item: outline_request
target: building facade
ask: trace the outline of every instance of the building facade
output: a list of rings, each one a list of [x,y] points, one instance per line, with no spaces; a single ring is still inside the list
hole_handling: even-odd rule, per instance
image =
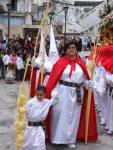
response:
[[[9,3],[11,4],[10,19],[10,36],[12,36],[14,34],[20,34],[21,38],[22,37],[27,33],[33,31],[34,33],[36,28],[36,32],[39,27],[39,25],[44,13],[44,10],[45,6],[43,1],[42,0],[39,4],[38,1],[39,0],[4,0],[0,0],[0,30],[1,36],[4,36],[4,34],[7,34],[8,26],[8,13],[7,4]],[[17,29],[18,27],[18,31]]]
[[[104,7],[100,9],[99,16],[102,20],[101,19],[100,27],[101,33],[100,31],[101,43],[104,45],[109,44],[113,44],[113,0],[106,0],[105,4],[104,2]]]
[[[82,27],[82,34],[84,34],[91,37],[95,40],[95,38],[97,38],[100,32],[104,38],[107,31],[111,34],[113,35],[112,32],[113,28],[112,30],[113,23],[111,18],[113,18],[112,15],[113,17],[113,0],[106,0],[104,1],[100,4],[97,6],[93,8],[88,12],[83,14],[82,16],[81,14],[80,20]],[[112,17],[109,17],[110,16]]]
[[[42,18],[44,14],[45,7],[47,0],[0,0],[0,34],[2,35],[7,34],[8,26],[8,14],[7,5],[10,1],[11,5],[10,30],[10,37],[14,34],[20,34],[21,36],[22,37],[29,33],[38,33],[36,32],[39,27]],[[55,14],[52,19],[52,23],[54,24],[56,31],[57,34],[64,34],[65,30],[65,14],[64,7],[67,6],[69,7],[67,14],[66,21],[66,30],[67,34],[71,34],[74,35],[83,33],[86,34],[91,34],[91,33],[96,36],[97,28],[97,23],[98,25],[100,21],[101,23],[101,19],[98,14],[99,9],[100,11],[101,5],[98,6],[92,9],[92,6],[76,6],[75,0],[63,0],[57,1],[59,0],[53,0],[53,5],[51,11],[54,11]]]

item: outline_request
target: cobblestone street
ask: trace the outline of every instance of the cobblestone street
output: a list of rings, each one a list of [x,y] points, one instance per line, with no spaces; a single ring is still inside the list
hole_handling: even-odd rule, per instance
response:
[[[17,96],[19,89],[19,83],[13,84],[5,84],[5,81],[1,80],[3,81],[0,81],[0,150],[15,150],[15,127],[14,123],[16,114],[16,108]],[[113,137],[109,136],[106,135],[106,131],[104,131],[103,127],[99,125],[99,121],[98,120],[99,136],[99,141],[97,144],[91,143],[87,144],[89,145],[84,145],[84,143],[77,143],[77,150],[113,150]],[[58,146],[47,144],[47,150],[70,150],[68,147],[64,146]]]

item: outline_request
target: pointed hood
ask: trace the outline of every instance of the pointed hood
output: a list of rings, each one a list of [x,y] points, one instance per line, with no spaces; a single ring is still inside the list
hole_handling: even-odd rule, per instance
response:
[[[40,41],[39,54],[35,61],[36,61],[36,63],[40,69],[42,62],[42,56],[43,48],[44,48],[44,58],[45,62],[48,58],[48,57],[46,53],[46,48],[44,47],[43,46],[44,42],[44,38],[42,30],[41,33],[41,37]]]
[[[54,34],[52,25],[51,24],[50,38],[50,45],[49,56],[49,60],[47,61],[50,61],[53,65],[59,58],[59,56],[57,48]]]

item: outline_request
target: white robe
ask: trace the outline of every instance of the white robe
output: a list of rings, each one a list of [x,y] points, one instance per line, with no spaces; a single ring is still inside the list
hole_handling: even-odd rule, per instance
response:
[[[107,96],[107,92],[106,91],[107,87],[106,72],[104,68],[105,67],[100,66],[99,69],[99,75],[98,73],[99,78],[97,86],[97,92],[99,93],[99,97],[98,104],[100,104],[99,108],[100,108],[101,122],[106,122],[107,118],[107,114],[106,116],[107,112],[107,102],[108,104]]]
[[[52,104],[54,104],[54,100],[53,99],[49,101],[48,99],[44,99],[43,101],[39,101],[35,96],[34,98],[28,101],[28,104],[27,102],[25,109],[26,107],[26,117],[28,121],[33,122],[37,122],[44,121],[46,119],[49,109]],[[42,126],[36,126],[38,127],[32,126],[27,126],[26,130],[25,131],[25,135],[24,139],[25,139],[23,148],[21,149],[24,150],[46,150],[45,141],[45,134],[43,130]]]
[[[81,106],[83,105],[79,105],[77,101],[77,94],[76,89],[75,87],[71,87],[60,84],[56,84],[58,85],[53,90],[52,92],[56,90],[57,92],[57,89],[60,94],[58,103],[54,106],[53,107],[52,112],[52,116],[51,133],[51,142],[57,144],[69,144],[74,143],[76,142],[76,138],[79,125],[81,110]],[[69,65],[66,67],[60,79],[64,81],[66,81],[80,84],[86,80],[83,72],[81,67],[77,64],[76,63],[76,67],[75,72],[74,70],[70,79],[69,75],[70,69],[71,66]],[[81,92],[83,98],[83,89],[81,86]]]
[[[49,57],[48,59],[44,64],[45,73],[46,72],[51,73],[51,71],[53,67],[53,65],[57,62],[58,58],[59,60],[58,53],[54,52],[52,52]],[[50,75],[46,75],[44,80],[43,85],[46,86],[48,80]]]
[[[44,65],[45,72],[46,72],[50,73],[52,69],[53,65],[51,62],[47,61],[46,61]],[[43,85],[46,86],[48,80],[50,75],[48,75],[50,74],[46,75],[44,80]]]
[[[106,77],[108,85],[112,87],[112,91],[110,96],[109,87],[108,88],[107,94],[108,98],[108,103],[107,107],[108,105],[107,112],[107,121],[106,125],[109,131],[113,133],[113,74],[112,74],[108,72],[106,72]]]
[[[100,110],[99,105],[99,96],[97,92],[97,90],[99,79],[99,67],[96,67],[94,71],[93,81],[94,83],[93,89],[94,95],[95,105],[97,105],[98,110]]]

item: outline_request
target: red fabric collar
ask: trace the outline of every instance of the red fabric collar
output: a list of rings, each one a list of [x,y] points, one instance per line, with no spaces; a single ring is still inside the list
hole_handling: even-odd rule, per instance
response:
[[[75,71],[76,68],[74,67],[76,67],[77,59],[76,57],[74,60],[70,60],[69,64],[71,65],[69,76],[71,77],[72,76],[72,72]]]
[[[54,64],[53,68],[48,81],[46,87],[46,97],[49,98],[51,97],[51,93],[54,88],[59,80],[64,70],[67,66],[69,63],[70,65],[70,59],[66,56],[61,58],[55,63],[55,66]],[[85,63],[81,60],[80,56],[77,56],[76,60],[76,64],[77,62],[79,66],[80,64],[80,66],[88,79],[90,79],[87,69]],[[73,72],[74,65],[73,63],[72,70]]]

